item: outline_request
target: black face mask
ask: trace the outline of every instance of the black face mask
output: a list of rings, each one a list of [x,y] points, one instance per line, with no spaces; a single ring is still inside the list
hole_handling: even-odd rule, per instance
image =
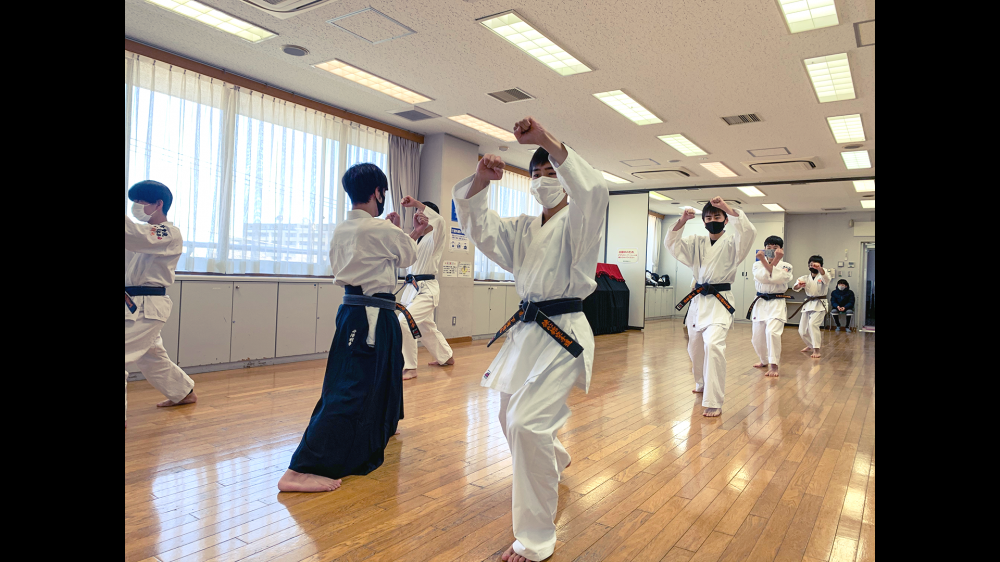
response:
[[[810,268],[810,272],[815,275],[818,275],[819,273],[820,272],[816,269]]]
[[[381,217],[384,212],[385,208],[385,191],[381,192],[382,197],[382,201],[377,201],[377,199],[376,198],[377,204],[378,216]]]
[[[723,232],[726,226],[725,222],[709,222],[705,224],[706,230],[713,235],[717,235]]]

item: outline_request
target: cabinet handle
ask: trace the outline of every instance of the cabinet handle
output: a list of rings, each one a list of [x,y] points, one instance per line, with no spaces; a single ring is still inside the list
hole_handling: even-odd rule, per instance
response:
[[[237,286],[234,287],[238,290],[239,288],[240,290],[240,286],[237,285]]]

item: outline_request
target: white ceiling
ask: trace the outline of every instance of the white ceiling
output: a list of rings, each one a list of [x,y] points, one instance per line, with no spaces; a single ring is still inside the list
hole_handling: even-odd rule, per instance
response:
[[[650,199],[650,209],[661,214],[678,215],[688,206],[701,210],[705,202],[719,195],[729,201],[741,201],[740,208],[749,213],[767,213],[771,212],[762,205],[766,203],[779,203],[789,214],[824,213],[874,213],[874,210],[863,209],[860,202],[866,196],[873,196],[873,193],[860,194],[856,192],[852,182],[826,182],[817,184],[801,185],[786,184],[771,186],[762,186],[758,188],[767,196],[762,198],[750,198],[736,188],[710,188],[675,190],[662,190],[658,192],[674,200],[667,203]]]
[[[600,169],[635,181],[612,189],[635,189],[875,176],[875,170],[847,171],[826,121],[826,117],[862,113],[867,140],[863,145],[875,155],[875,47],[858,48],[853,23],[874,19],[874,0],[837,0],[840,26],[790,35],[775,1],[707,2],[700,0],[632,0],[626,3],[601,0],[340,0],[287,20],[277,19],[240,0],[203,0],[207,4],[278,33],[279,37],[254,45],[140,0],[125,0],[125,36],[244,76],[424,135],[446,133],[479,145],[482,153],[497,152],[502,143],[443,118],[415,123],[387,114],[408,105],[310,66],[336,58],[435,99],[420,106],[443,116],[470,114],[509,129],[520,118],[531,114]],[[596,71],[563,78],[476,23],[476,19],[515,8],[523,17]],[[791,212],[818,212],[829,207],[860,211],[860,197],[849,182],[760,188],[770,197],[752,202],[778,203]],[[810,84],[803,59],[848,52],[858,99],[820,105]],[[325,22],[371,6],[418,32],[403,38],[374,45]],[[786,146],[794,157],[816,157],[822,168],[792,176],[760,176],[740,164],[756,160],[746,151]],[[636,126],[592,96],[621,88],[664,120],[663,124]],[[701,159],[685,157],[657,139],[660,135],[682,133],[711,154],[706,161],[721,161],[742,177],[721,180],[700,167]],[[682,166],[698,176],[679,185],[630,178],[635,170],[620,161],[648,158],[667,166]],[[506,105],[486,96],[488,92],[520,87],[538,100]],[[750,113],[761,115],[763,123],[728,127],[720,117]],[[515,165],[526,168],[531,153],[514,145],[503,156]],[[293,58],[280,51],[285,44],[301,45],[312,52],[304,58]],[[726,198],[746,198],[736,189],[725,189]]]

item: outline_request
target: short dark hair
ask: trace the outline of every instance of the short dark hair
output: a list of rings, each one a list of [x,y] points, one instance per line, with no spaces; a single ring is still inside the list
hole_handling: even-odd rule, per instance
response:
[[[824,266],[824,260],[822,256],[815,255],[811,257],[810,256],[809,263],[818,263],[822,266]]]
[[[536,168],[540,168],[551,161],[549,161],[550,155],[544,148],[539,148],[533,156],[529,166],[529,174],[533,175]]]
[[[134,202],[141,201],[151,204],[155,204],[159,201],[163,201],[163,209],[164,216],[168,212],[172,205],[173,196],[169,188],[163,184],[155,181],[146,180],[138,183],[132,186],[128,192],[128,199]]]
[[[840,285],[845,285],[848,291],[849,289],[850,291],[850,285],[848,281],[844,279],[840,279],[837,283],[838,287]]]
[[[352,203],[361,205],[369,202],[372,196],[380,189],[388,191],[388,179],[382,170],[374,164],[367,163],[356,165],[347,170],[342,179],[344,189],[350,197]]]
[[[782,238],[778,236],[769,236],[765,242],[765,246],[775,245],[783,249],[784,245],[784,242]]]
[[[717,212],[722,214],[728,219],[726,212],[721,209],[714,207],[710,202],[704,206],[702,217],[703,215],[703,221],[707,222],[707,220],[711,214]]]
[[[431,202],[423,202],[423,204],[427,207],[431,208],[434,212],[440,215],[440,210],[437,205]]]

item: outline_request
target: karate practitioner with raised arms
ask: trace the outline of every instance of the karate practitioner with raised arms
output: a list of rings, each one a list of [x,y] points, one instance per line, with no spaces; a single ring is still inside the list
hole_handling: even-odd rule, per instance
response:
[[[445,221],[436,205],[430,202],[421,202],[411,197],[404,197],[400,205],[405,208],[414,208],[430,223],[418,241],[417,261],[409,268],[406,285],[400,302],[407,308],[422,334],[421,342],[435,361],[428,365],[441,367],[454,365],[453,352],[446,339],[438,329],[434,316],[441,294],[438,279],[448,236]],[[411,338],[403,338],[404,369],[403,381],[417,379],[417,341]],[[404,334],[408,330],[406,317],[400,313],[399,318]]]
[[[805,291],[807,297],[800,309],[802,313],[800,319],[799,334],[807,346],[801,352],[811,354],[811,358],[818,359],[822,357],[821,351],[822,345],[822,333],[821,329],[827,313],[827,296],[832,278],[830,272],[824,269],[824,259],[820,256],[812,256],[809,261],[810,274],[799,278],[792,290],[798,292]]]
[[[167,220],[166,215],[173,202],[172,192],[164,185],[153,181],[143,181],[130,188],[128,196],[133,203],[131,214],[144,224],[137,224],[125,216],[125,405],[127,430],[127,368],[130,363],[136,364],[148,382],[168,398],[156,406],[161,408],[193,404],[197,402],[193,381],[183,370],[170,360],[164,347],[160,333],[171,313],[172,303],[165,290],[175,282],[175,271],[183,250],[183,242],[180,230]]]
[[[413,322],[404,336],[395,314],[406,310],[397,305],[393,293],[397,279],[397,269],[411,266],[417,258],[417,241],[427,226],[426,218],[417,214],[413,232],[408,235],[401,230],[399,216],[394,212],[385,220],[375,219],[384,213],[388,182],[384,173],[373,164],[360,164],[349,169],[341,181],[353,204],[353,209],[335,229],[331,242],[330,261],[337,285],[345,287],[345,297],[337,316],[337,328],[329,356],[322,392],[301,442],[278,486],[281,492],[328,493],[340,488],[344,476],[370,474],[384,463],[384,449],[396,431],[403,414],[402,374],[402,337],[420,337]]]
[[[703,210],[704,225],[709,235],[683,238],[683,230],[687,222],[695,218],[695,210],[689,208],[666,236],[665,246],[669,253],[682,264],[691,268],[696,282],[696,288],[678,306],[678,311],[690,303],[687,319],[689,351],[696,383],[695,394],[703,394],[704,417],[721,417],[724,402],[727,364],[726,355],[726,338],[734,323],[732,283],[735,282],[739,267],[752,250],[756,240],[756,229],[742,211],[731,209],[721,197],[715,197]]]
[[[595,345],[591,328],[582,310],[582,301],[596,290],[596,269],[610,191],[602,175],[530,117],[518,122],[513,131],[520,144],[540,145],[530,165],[532,194],[544,209],[542,215],[503,218],[488,208],[490,183],[503,178],[505,163],[496,155],[487,155],[480,161],[475,175],[457,184],[453,193],[461,226],[485,255],[505,270],[514,274],[517,291],[523,302],[518,313],[504,327],[507,338],[481,383],[501,393],[499,421],[511,451],[513,467],[513,533],[516,540],[501,558],[506,562],[542,562],[555,552],[559,477],[572,460],[556,435],[572,414],[566,403],[574,384],[589,392]]]
[[[765,242],[765,250],[758,252],[753,271],[757,296],[751,308],[751,317],[753,324],[752,344],[761,361],[753,367],[767,370],[766,377],[780,377],[779,368],[782,349],[781,339],[788,316],[787,301],[790,297],[785,295],[793,278],[793,266],[783,261],[783,239],[777,236],[771,236]],[[773,252],[773,258],[767,258],[768,252]]]

